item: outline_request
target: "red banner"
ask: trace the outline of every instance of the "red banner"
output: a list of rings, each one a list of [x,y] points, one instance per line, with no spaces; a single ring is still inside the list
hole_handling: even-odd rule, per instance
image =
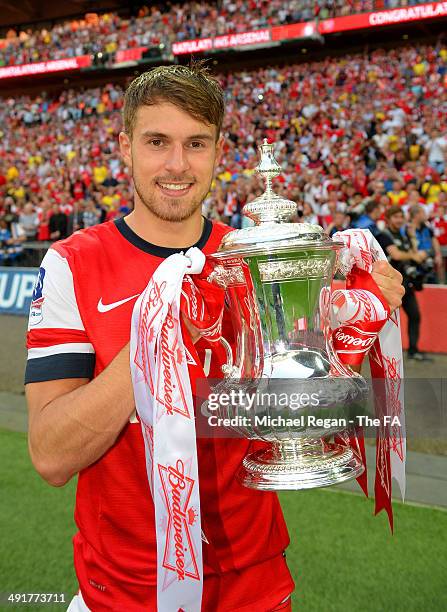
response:
[[[271,28],[272,40],[276,41],[303,38],[315,35],[318,31],[317,26],[315,22],[302,22],[304,23],[299,23],[282,26],[275,26]]]
[[[141,59],[143,54],[149,47],[138,47],[136,48],[126,49],[117,51],[115,57],[115,64],[123,63],[131,61],[137,61]]]
[[[258,44],[267,42],[267,43],[271,41],[271,31],[268,29],[254,31],[241,33],[224,35],[214,38],[213,44],[213,48],[218,49],[235,47]]]
[[[338,17],[321,21],[319,25],[319,30],[322,35],[338,32],[359,29],[374,28],[380,26],[395,24],[439,17],[447,17],[447,2],[434,2],[412,6],[386,10],[343,17]]]
[[[358,29],[372,29],[386,25],[415,21],[433,18],[447,17],[447,1],[430,3],[354,15],[323,20],[318,23],[314,22],[304,22],[282,26],[275,26],[270,29],[260,30],[236,34],[231,34],[214,38],[198,39],[173,43],[173,54],[177,55],[207,51],[214,49],[221,49],[279,41],[310,37],[316,34],[326,35],[333,33]]]
[[[0,68],[0,79],[26,76],[42,74],[62,71],[77,70],[91,65],[92,60],[90,55],[85,55],[72,58],[68,58],[43,62],[26,64],[15,66],[9,66]]]
[[[174,55],[200,52],[207,51],[214,49],[222,49],[267,43],[271,42],[272,36],[270,29],[265,29],[248,32],[224,35],[213,38],[198,39],[173,43],[172,49]]]
[[[173,54],[177,55],[200,52],[210,50],[213,48],[213,38],[206,38],[204,39],[198,39],[179,42],[175,42],[172,46]]]
[[[268,44],[273,41],[289,40],[310,37],[316,34],[326,35],[338,32],[360,29],[373,29],[381,26],[437,18],[447,17],[447,2],[435,2],[417,5],[322,20],[318,24],[314,22],[305,22],[234,34],[223,35],[217,37],[174,42],[172,46],[173,55],[190,54],[213,50],[235,48],[245,46]],[[78,57],[14,66],[0,67],[0,79],[79,69],[91,65],[92,58],[88,55]],[[117,64],[132,61],[139,61],[147,47],[140,47],[133,49],[121,50],[117,52],[115,61]]]

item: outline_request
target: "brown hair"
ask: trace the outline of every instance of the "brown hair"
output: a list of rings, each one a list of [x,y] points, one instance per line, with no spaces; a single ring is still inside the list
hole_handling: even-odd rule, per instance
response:
[[[402,208],[398,205],[393,205],[386,209],[385,214],[386,219],[390,219],[393,215],[398,214],[404,214],[404,212]]]
[[[171,103],[194,118],[207,124],[216,126],[216,141],[221,131],[225,108],[223,91],[217,80],[209,74],[209,69],[203,60],[193,63],[189,66],[173,65],[157,67],[142,74],[131,82],[125,93],[123,111],[124,130],[131,137],[135,124],[138,108],[145,105],[149,106],[163,102]]]
[[[422,206],[417,204],[412,206],[411,206],[408,211],[410,220],[413,220],[418,214],[420,212],[424,210]]]
[[[366,203],[365,208],[366,215],[367,214],[369,214],[373,212],[382,205],[380,203],[375,201],[376,200],[370,200]]]

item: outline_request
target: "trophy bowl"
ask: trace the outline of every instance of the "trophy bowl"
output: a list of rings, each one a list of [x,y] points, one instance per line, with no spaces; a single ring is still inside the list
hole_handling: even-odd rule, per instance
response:
[[[253,398],[218,407],[219,417],[231,420],[233,433],[264,444],[244,459],[238,478],[244,486],[264,490],[301,489],[332,485],[357,477],[363,472],[363,464],[349,445],[334,441],[334,435],[343,440],[367,394],[367,382],[339,360],[333,346],[330,324],[330,307],[331,285],[343,244],[330,239],[319,225],[286,222],[296,211],[296,204],[272,192],[271,179],[281,171],[273,155],[273,146],[266,141],[260,146],[261,160],[257,170],[267,182],[264,195],[245,205],[243,213],[255,222],[254,226],[232,232],[225,236],[218,250],[211,258],[214,268],[208,280],[225,288],[225,299],[231,324],[231,338],[226,338],[223,330],[221,340],[226,349],[227,363],[222,366],[223,378],[213,388],[214,393],[237,393],[240,398]],[[268,400],[279,395],[286,396],[283,404]]]

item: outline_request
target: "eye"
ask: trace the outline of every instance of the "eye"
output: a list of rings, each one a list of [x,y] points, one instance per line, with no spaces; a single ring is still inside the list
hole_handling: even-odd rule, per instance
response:
[[[151,139],[148,143],[156,148],[158,148],[161,146],[163,142],[161,139],[157,138],[158,139]]]
[[[203,143],[199,141],[192,141],[190,144],[191,148],[196,148],[194,149],[203,148],[205,146],[204,143]]]

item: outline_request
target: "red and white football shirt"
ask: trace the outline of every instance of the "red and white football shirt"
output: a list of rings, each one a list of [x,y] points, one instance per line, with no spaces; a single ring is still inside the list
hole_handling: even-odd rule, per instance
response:
[[[145,288],[151,275],[165,257],[182,250],[154,246],[136,235],[122,218],[78,232],[67,239],[53,245],[43,260],[32,301],[27,345],[29,350],[25,382],[97,376],[129,341],[131,315],[136,298]],[[88,607],[95,612],[116,611],[136,612],[156,609],[156,547],[153,504],[147,480],[143,441],[139,423],[133,418],[101,459],[79,473],[75,518],[79,530],[74,539],[75,567],[81,590]],[[209,543],[203,544],[204,576],[203,610],[234,611],[271,610],[292,591],[294,585],[282,555],[289,541],[286,527],[276,494],[251,490],[240,486],[235,477],[244,456],[249,452],[250,441],[237,439],[197,439],[203,531]],[[207,255],[216,251],[224,234],[231,230],[226,226],[206,220],[202,236],[196,245]]]

